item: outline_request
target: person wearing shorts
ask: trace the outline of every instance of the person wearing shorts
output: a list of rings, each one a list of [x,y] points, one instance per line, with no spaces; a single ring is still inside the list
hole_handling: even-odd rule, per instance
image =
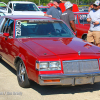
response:
[[[90,11],[87,17],[87,22],[91,23],[90,24],[90,28],[87,35],[87,41],[97,45],[99,48],[100,46],[100,12],[99,5],[99,1],[95,1],[95,3],[93,5],[93,10]]]

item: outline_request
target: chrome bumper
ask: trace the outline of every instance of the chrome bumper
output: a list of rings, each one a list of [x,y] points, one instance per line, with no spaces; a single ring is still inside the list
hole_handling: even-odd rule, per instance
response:
[[[44,75],[39,75],[39,84],[42,85],[67,85],[71,86],[69,85],[73,86],[78,85],[89,84],[93,84],[97,82],[100,82],[100,70],[99,72],[95,72],[85,73],[69,74],[54,74],[50,75],[49,73],[49,75],[45,74],[46,75],[42,74]],[[44,82],[44,80],[54,80],[55,79],[60,79],[60,82]]]

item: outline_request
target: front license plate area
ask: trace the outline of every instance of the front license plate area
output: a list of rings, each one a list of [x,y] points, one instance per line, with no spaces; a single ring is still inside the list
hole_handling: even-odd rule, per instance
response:
[[[77,77],[79,78],[75,78],[75,85],[88,84],[92,83],[93,82],[93,78],[91,77]]]

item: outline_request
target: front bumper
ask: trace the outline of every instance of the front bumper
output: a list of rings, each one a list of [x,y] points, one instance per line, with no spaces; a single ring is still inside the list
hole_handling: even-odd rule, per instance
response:
[[[97,82],[100,82],[100,71],[96,72],[84,73],[80,73],[66,74],[58,74],[54,75],[56,74],[49,75],[51,74],[47,74],[39,75],[39,84],[42,85],[64,85],[73,86],[78,85],[89,84],[93,84]],[[61,81],[59,82],[45,82],[45,80],[55,80],[58,79]]]

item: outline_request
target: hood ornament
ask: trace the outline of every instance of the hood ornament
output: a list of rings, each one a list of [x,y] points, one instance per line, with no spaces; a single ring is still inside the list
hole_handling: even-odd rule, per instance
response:
[[[80,56],[81,52],[82,51],[78,51],[78,55]]]

